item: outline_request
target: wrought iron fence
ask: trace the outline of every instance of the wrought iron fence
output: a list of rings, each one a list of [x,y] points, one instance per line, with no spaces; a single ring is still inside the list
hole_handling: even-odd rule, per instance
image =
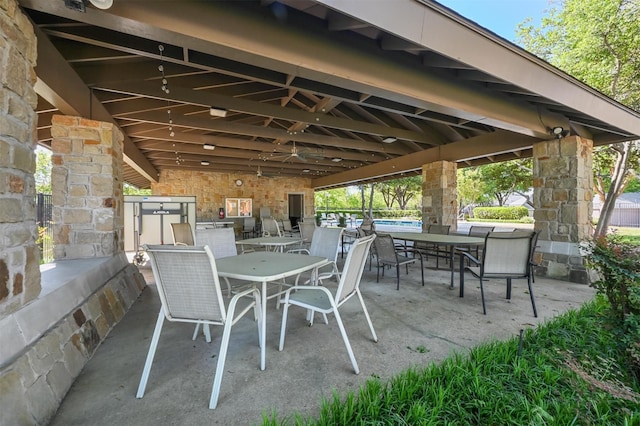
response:
[[[52,206],[52,194],[46,194],[38,193],[36,196],[36,205],[38,233],[39,235],[37,242],[40,247],[41,253],[41,263],[49,263],[53,261],[53,239]]]

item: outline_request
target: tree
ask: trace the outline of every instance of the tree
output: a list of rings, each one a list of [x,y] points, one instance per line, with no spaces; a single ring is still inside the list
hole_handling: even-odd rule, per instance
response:
[[[51,194],[51,170],[52,166],[51,159],[51,151],[39,146],[36,149],[36,170],[34,176],[37,193]]]
[[[531,163],[531,159],[523,159],[488,164],[479,167],[480,174],[484,187],[488,194],[492,194],[500,206],[503,206],[510,195],[514,193],[518,193],[528,198],[525,193],[530,189],[533,183],[532,178]]]
[[[409,202],[421,192],[422,186],[422,180],[421,176],[412,176],[386,181],[378,184],[378,190],[383,197],[386,207],[390,209],[397,202],[400,210],[406,210]]]
[[[483,181],[478,167],[468,167],[470,168],[458,169],[457,174],[457,190],[459,207],[458,205],[459,212],[465,211],[465,208],[485,203],[489,201],[487,196],[488,190]]]
[[[559,3],[560,8],[552,8],[543,20],[540,28],[534,28],[529,21],[521,25],[519,31],[519,41],[527,49],[563,70],[631,108],[636,110],[640,108],[640,16],[640,2],[636,0],[564,0]],[[607,232],[608,224],[616,199],[635,174],[638,167],[638,143],[632,141],[599,148],[594,151],[594,163],[599,164],[594,170],[595,192],[604,197],[604,206],[594,234],[601,235]],[[610,175],[610,180],[601,178]]]

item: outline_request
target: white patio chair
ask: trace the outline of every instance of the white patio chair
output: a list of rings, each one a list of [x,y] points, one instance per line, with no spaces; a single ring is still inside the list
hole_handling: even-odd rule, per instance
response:
[[[486,316],[486,308],[483,281],[489,279],[506,279],[506,298],[511,300],[511,289],[512,279],[527,279],[529,293],[535,318],[537,313],[532,287],[531,270],[531,253],[536,232],[524,231],[517,231],[513,232],[491,232],[486,235],[482,255],[482,260],[477,259],[468,253],[460,252],[477,266],[466,266],[464,271],[469,271],[473,276],[479,279],[483,309],[483,312]],[[464,272],[460,273],[460,293],[462,297],[464,290]]]
[[[255,237],[256,233],[256,221],[255,217],[247,217],[243,219],[243,227],[242,232],[243,238],[244,238],[248,237],[246,236]]]
[[[254,318],[258,320],[258,337],[260,349],[264,343],[264,337],[261,333],[261,316],[260,293],[258,289],[252,288],[235,295],[230,301],[228,308],[224,304],[214,257],[208,247],[191,247],[158,245],[144,247],[149,256],[158,292],[162,305],[160,309],[136,396],[141,399],[144,394],[165,318],[173,322],[204,323],[210,325],[219,325],[224,326],[209,406],[210,410],[216,408],[232,326],[249,311],[254,310]],[[253,301],[236,313],[237,304],[240,299],[248,295],[253,295]]]
[[[282,222],[282,233],[286,236],[291,237],[295,236],[299,234],[299,228],[298,226],[294,227],[292,225],[290,219],[284,219]]]
[[[344,228],[336,228],[316,227],[313,236],[311,244],[309,249],[292,249],[287,252],[304,252],[313,256],[325,257],[331,262],[326,266],[317,271],[316,280],[322,283],[326,279],[334,277],[339,281],[340,277],[340,272],[337,266],[337,259],[340,247],[342,235]],[[301,275],[297,275],[295,285],[298,285]],[[311,279],[308,279],[304,284],[309,283]]]
[[[299,223],[299,228],[301,236],[303,241],[302,245],[310,247],[312,242],[314,233],[317,226],[316,225],[315,220],[306,220]]]
[[[284,237],[280,227],[275,219],[268,217],[270,218],[262,218],[262,235],[266,237]]]
[[[172,234],[174,245],[180,245],[193,246],[195,243],[195,237],[191,226],[188,222],[186,223],[171,223]]]
[[[325,286],[299,286],[288,289],[283,300],[284,307],[283,312],[279,350],[283,351],[286,331],[288,309],[291,304],[313,311],[317,311],[325,314],[334,313],[339,328],[355,373],[359,374],[359,369],[338,309],[348,300],[357,295],[373,337],[374,343],[378,341],[374,328],[360,291],[359,287],[366,259],[375,235],[357,239],[348,253],[337,290],[334,296]]]

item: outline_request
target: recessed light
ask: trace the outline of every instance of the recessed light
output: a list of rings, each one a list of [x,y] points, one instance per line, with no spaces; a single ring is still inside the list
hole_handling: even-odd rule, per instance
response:
[[[201,165],[204,166],[209,166],[210,164],[210,162],[208,161],[201,161]]]
[[[206,150],[213,150],[215,149],[215,145],[208,144],[204,144],[203,147]]]
[[[310,171],[310,169],[303,169],[302,172],[305,173],[309,173]]]
[[[393,143],[397,141],[397,138],[393,136],[383,136],[382,138],[382,142],[387,143]]]
[[[332,158],[331,161],[334,162],[341,162],[342,160],[342,158],[336,157],[334,158]]]

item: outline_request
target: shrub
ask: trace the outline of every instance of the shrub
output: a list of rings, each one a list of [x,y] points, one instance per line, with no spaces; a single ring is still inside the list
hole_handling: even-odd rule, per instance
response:
[[[475,207],[473,210],[473,217],[480,219],[507,220],[512,220],[514,221],[519,220],[524,217],[528,217],[528,211],[526,207],[522,206],[505,206],[501,207]]]
[[[598,279],[591,284],[599,294],[606,296],[610,306],[611,327],[619,336],[619,341],[628,357],[630,367],[635,376],[640,380],[640,252],[636,246],[623,242],[621,238],[613,233],[609,235],[597,237],[584,243],[582,247],[585,253],[585,265],[598,273]]]

